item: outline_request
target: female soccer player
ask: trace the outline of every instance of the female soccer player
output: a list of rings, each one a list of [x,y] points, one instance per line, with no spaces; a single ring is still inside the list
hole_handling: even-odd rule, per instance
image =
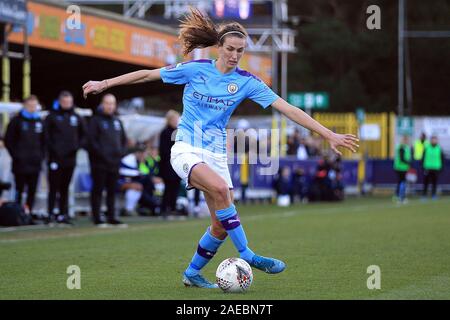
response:
[[[185,56],[196,48],[218,46],[218,60],[195,60],[152,70],[142,70],[100,81],[90,81],[83,85],[84,97],[91,93],[96,94],[114,86],[139,83],[161,79],[165,83],[184,85],[183,105],[184,109],[171,152],[171,164],[179,176],[187,181],[187,188],[197,188],[203,191],[211,214],[212,223],[200,240],[197,250],[183,275],[183,283],[187,286],[206,288],[217,288],[216,284],[210,282],[201,275],[200,271],[213,257],[228,235],[242,258],[253,267],[271,274],[282,272],[286,267],[285,263],[279,260],[258,255],[249,248],[246,235],[233,202],[233,188],[227,164],[226,147],[226,125],[231,115],[243,99],[248,98],[266,108],[270,105],[295,122],[319,134],[327,140],[334,151],[339,154],[337,147],[342,146],[355,152],[357,138],[350,134],[336,134],[324,127],[301,110],[291,105],[274,93],[270,88],[254,75],[237,67],[244,53],[248,34],[242,26],[235,22],[217,26],[206,16],[196,9],[192,9],[180,26],[181,28],[179,37]]]

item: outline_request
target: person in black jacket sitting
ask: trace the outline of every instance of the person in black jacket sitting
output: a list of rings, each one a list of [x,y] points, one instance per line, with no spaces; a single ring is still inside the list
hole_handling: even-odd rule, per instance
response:
[[[16,194],[16,202],[22,206],[22,194],[27,188],[27,197],[25,203],[25,210],[32,214],[33,219],[36,220],[37,216],[33,214],[33,208],[38,179],[45,153],[45,149],[44,126],[39,114],[38,109],[39,102],[36,96],[32,95],[23,101],[24,107],[9,123],[5,136],[5,145],[12,158],[12,170],[15,178]]]
[[[293,192],[293,178],[291,174],[291,170],[289,166],[279,167],[279,172],[274,178],[273,182],[272,182],[274,190],[276,191],[277,197],[277,201],[278,205],[283,206],[289,206],[292,202],[291,200]]]
[[[105,188],[107,192],[107,223],[114,225],[125,225],[116,219],[115,208],[115,196],[117,181],[119,177],[119,170],[121,159],[126,153],[127,140],[122,123],[115,115],[116,107],[116,99],[114,95],[110,94],[106,94],[103,98],[96,114],[90,119],[88,127],[89,135],[89,155],[91,170],[91,174],[93,181],[93,188],[91,192],[91,204],[94,223],[98,226],[105,226],[104,222],[100,216],[100,212],[102,193]]]
[[[59,95],[58,101],[54,106],[45,120],[45,133],[47,150],[49,191],[48,196],[48,217],[47,222],[51,222],[53,219],[54,210],[57,194],[59,194],[59,213],[56,219],[58,223],[70,223],[68,213],[68,196],[70,183],[76,163],[76,155],[79,148],[85,147],[86,139],[86,130],[84,120],[74,112],[73,97],[69,91],[62,91]]]
[[[303,168],[297,167],[296,167],[292,175],[292,190],[291,203],[295,203],[297,201],[297,197],[300,202],[304,203],[308,201],[308,180],[306,176]]]

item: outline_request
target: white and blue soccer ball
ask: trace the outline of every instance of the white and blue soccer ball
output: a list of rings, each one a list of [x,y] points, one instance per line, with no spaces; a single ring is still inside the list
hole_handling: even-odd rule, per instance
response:
[[[252,270],[250,266],[245,260],[238,258],[228,258],[220,263],[217,269],[216,274],[216,281],[218,285],[224,292],[235,293],[239,293],[244,292],[251,286],[253,279],[253,275]]]

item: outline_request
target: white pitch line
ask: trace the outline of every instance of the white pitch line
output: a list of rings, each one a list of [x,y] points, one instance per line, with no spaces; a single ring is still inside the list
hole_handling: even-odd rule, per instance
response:
[[[196,226],[198,222],[205,219],[199,219],[197,220],[191,220],[179,221],[184,223],[153,224],[141,226],[133,226],[126,229],[113,229],[105,230],[91,229],[87,232],[73,232],[56,235],[31,237],[20,239],[1,239],[0,243],[14,243],[37,240],[58,239],[72,237],[95,236],[127,231],[140,231],[148,229],[172,228],[177,227]],[[290,218],[298,215],[313,214],[329,214],[344,213],[341,208],[337,207],[317,208],[318,209],[305,207],[305,211],[304,212],[301,207],[299,209],[290,211],[259,215],[244,216],[240,219],[244,221],[252,221],[271,218]],[[416,201],[411,201],[406,204],[390,204],[382,203],[374,205],[358,205],[348,208],[349,213],[359,211],[364,214],[366,209],[375,209],[373,208],[388,209],[400,207],[423,205],[436,203],[434,202],[425,202],[418,200]],[[448,202],[447,198],[444,202]]]
[[[450,277],[445,274],[441,274],[432,277],[428,277],[425,279],[412,284],[412,283],[396,288],[386,290],[386,289],[383,290],[384,292],[374,297],[370,297],[370,299],[385,300],[392,300],[405,299],[409,300],[418,299],[434,299],[431,297],[436,296],[436,293],[440,294],[445,299],[449,297],[448,293],[450,289]]]

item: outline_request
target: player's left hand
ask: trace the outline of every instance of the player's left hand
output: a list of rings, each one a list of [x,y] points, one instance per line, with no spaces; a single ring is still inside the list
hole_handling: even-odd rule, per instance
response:
[[[331,149],[339,155],[342,156],[342,153],[336,148],[339,147],[343,147],[350,150],[354,153],[356,152],[356,149],[360,146],[356,143],[360,140],[354,135],[352,134],[342,134],[332,133],[332,135],[328,138],[328,142],[330,145]]]
[[[83,85],[82,90],[83,88],[83,95],[86,100],[88,94],[90,93],[94,94],[98,94],[106,90],[108,87],[106,80],[102,80],[104,81],[89,81]]]

